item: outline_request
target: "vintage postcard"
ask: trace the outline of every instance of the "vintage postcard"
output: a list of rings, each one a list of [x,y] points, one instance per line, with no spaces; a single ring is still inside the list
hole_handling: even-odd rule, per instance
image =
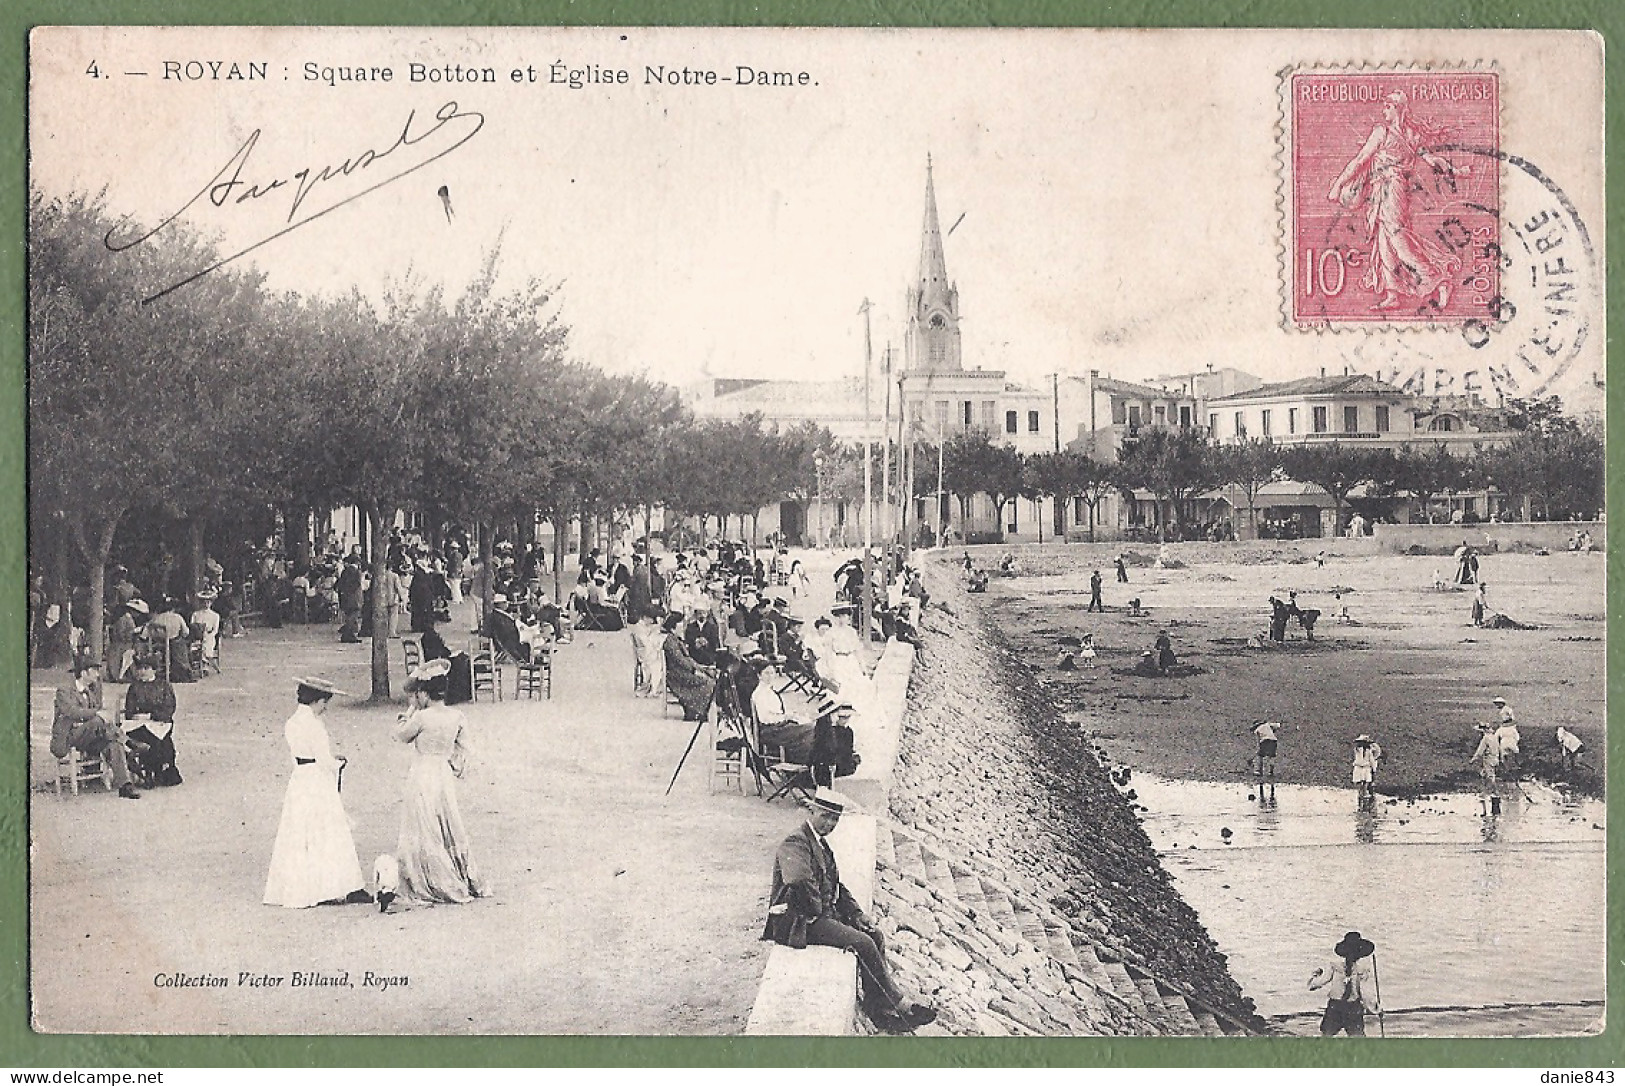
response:
[[[28,133],[29,984],[35,1030],[71,1034],[700,1035],[1551,1037],[1598,1034],[1606,1021],[1603,45],[1585,31],[1388,31],[39,27],[30,35]]]

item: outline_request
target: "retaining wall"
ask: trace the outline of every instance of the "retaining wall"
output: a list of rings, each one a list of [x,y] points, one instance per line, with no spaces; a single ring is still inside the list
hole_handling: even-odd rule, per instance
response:
[[[1382,550],[1401,554],[1416,545],[1438,553],[1447,553],[1463,542],[1478,549],[1491,552],[1522,547],[1563,551],[1576,530],[1590,531],[1594,550],[1602,550],[1605,544],[1606,522],[1517,522],[1513,523],[1449,524],[1374,524],[1374,536]]]
[[[745,1031],[747,1035],[842,1035],[853,1033],[856,1021],[856,957],[834,948],[813,946],[798,950],[776,944],[772,949]],[[851,718],[855,748],[862,760],[856,773],[837,782],[838,788],[867,812],[885,813],[892,784],[914,658],[913,646],[892,640],[887,645],[873,675],[875,695],[870,704]],[[845,814],[828,838],[844,883],[860,908],[872,910],[877,858],[877,824],[873,814]]]

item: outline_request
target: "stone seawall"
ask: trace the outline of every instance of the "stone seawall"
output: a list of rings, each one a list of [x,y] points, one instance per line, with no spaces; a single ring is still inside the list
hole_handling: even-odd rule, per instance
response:
[[[1107,998],[1099,1010],[1070,1002],[1044,1015],[1010,998],[1011,992],[979,990],[943,968],[941,955],[914,959],[916,981],[944,998],[971,992],[1004,1012],[944,1023],[957,1032],[988,1032],[1013,1021],[1025,1028],[1011,1032],[1212,1033],[1215,1018],[1226,1034],[1262,1027],[1195,913],[1175,890],[1134,814],[1078,726],[1066,723],[1021,661],[980,613],[979,599],[963,592],[956,574],[927,561],[926,581],[934,599],[922,622],[922,643],[914,673],[889,806],[899,830],[981,876],[984,917],[993,899],[1017,903],[1004,933],[1017,941],[1024,930],[1032,936],[1027,946],[1002,948],[1014,963],[1028,947],[1059,949],[1048,966],[1004,971],[1018,994],[1023,989],[1012,974],[1038,986],[1052,973],[1077,981],[1080,994],[1102,962],[1130,1007]],[[930,927],[934,922],[908,918],[920,906],[893,893],[899,882],[884,871],[876,902],[899,929]],[[976,908],[954,901],[954,919],[978,921]],[[1090,961],[1089,977],[1075,973],[1074,950]],[[939,907],[951,896],[952,883],[944,882]],[[922,947],[941,942],[920,931]]]

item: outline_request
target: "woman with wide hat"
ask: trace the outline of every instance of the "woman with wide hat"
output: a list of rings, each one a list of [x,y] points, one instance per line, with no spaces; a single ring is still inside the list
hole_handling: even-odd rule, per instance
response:
[[[1348,932],[1333,949],[1336,959],[1330,967],[1317,968],[1308,981],[1309,990],[1327,989],[1329,997],[1320,1027],[1322,1036],[1332,1036],[1344,1031],[1348,1036],[1365,1036],[1365,1013],[1381,1013],[1375,977],[1375,945],[1357,932]]]
[[[324,678],[299,678],[295,680],[299,706],[284,728],[293,763],[282,811],[263,900],[267,904],[299,909],[320,904],[366,903],[373,900],[366,890],[347,816],[340,795],[345,758],[333,756],[322,717],[332,697],[340,692]]]
[[[425,661],[409,675],[406,686],[413,707],[399,718],[392,731],[395,740],[413,745],[415,755],[407,778],[396,854],[401,894],[419,903],[464,903],[489,893],[469,853],[468,837],[457,800],[455,780],[463,775],[467,757],[465,714],[446,705],[451,662],[442,659]]]

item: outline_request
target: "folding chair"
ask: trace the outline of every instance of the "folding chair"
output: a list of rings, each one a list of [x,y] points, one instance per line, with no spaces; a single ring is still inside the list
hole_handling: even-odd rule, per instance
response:
[[[481,689],[490,692],[494,700],[501,701],[503,697],[504,676],[501,663],[497,656],[497,651],[491,638],[477,634],[471,641],[469,654],[471,666],[473,699],[477,702]]]
[[[767,743],[761,739],[759,719],[752,704],[749,714],[748,746],[755,758],[758,783],[758,795],[762,794],[762,783],[770,784],[774,790],[766,797],[769,802],[793,793],[805,797],[816,787],[815,783],[810,785],[803,782],[811,779],[811,767],[789,760],[786,749],[780,744]]]

